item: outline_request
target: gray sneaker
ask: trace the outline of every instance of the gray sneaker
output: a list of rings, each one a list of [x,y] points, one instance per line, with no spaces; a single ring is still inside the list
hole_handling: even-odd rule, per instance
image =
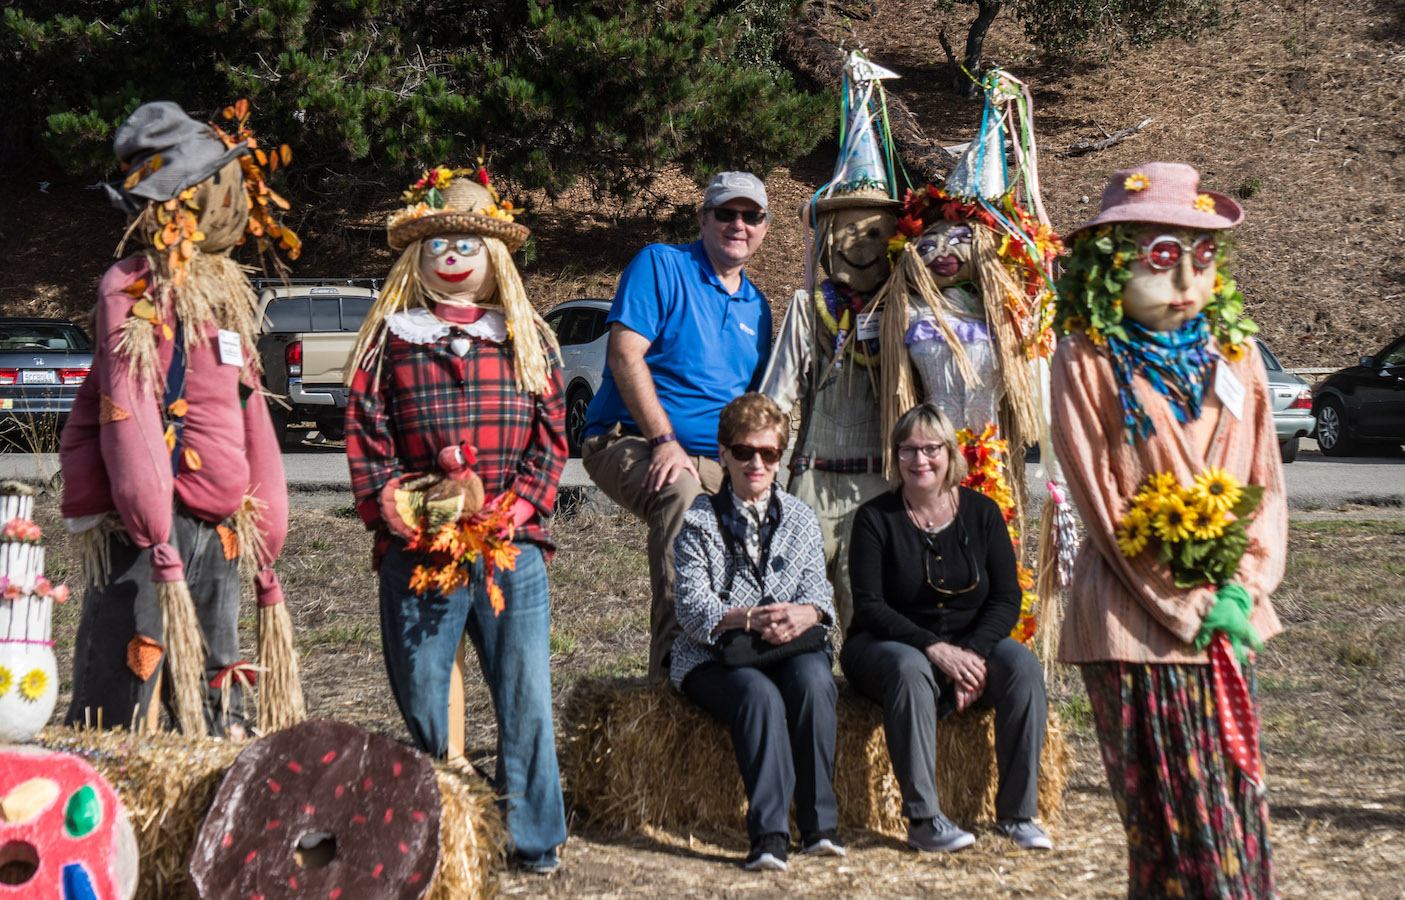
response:
[[[944,816],[940,814],[933,819],[909,825],[906,845],[915,850],[929,852],[952,852],[969,847],[975,842],[975,835],[961,829]]]
[[[1052,843],[1047,833],[1031,819],[1012,819],[999,821],[998,825],[1016,845],[1025,850],[1052,850]]]

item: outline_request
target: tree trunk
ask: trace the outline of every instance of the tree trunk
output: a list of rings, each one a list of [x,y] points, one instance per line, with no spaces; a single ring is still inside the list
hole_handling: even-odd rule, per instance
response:
[[[837,93],[842,87],[846,54],[829,40],[812,24],[801,22],[794,24],[781,43],[783,54],[792,69],[804,80]],[[889,94],[887,100],[888,117],[897,153],[911,175],[922,183],[941,184],[955,160],[939,145],[928,139],[901,98]]]
[[[973,22],[967,36],[963,63],[965,70],[956,69],[953,73],[952,89],[955,94],[966,99],[974,99],[981,95],[979,85],[971,78],[980,79],[983,75],[981,68],[983,57],[983,43],[992,24],[1003,8],[1004,0],[978,0],[978,16]]]

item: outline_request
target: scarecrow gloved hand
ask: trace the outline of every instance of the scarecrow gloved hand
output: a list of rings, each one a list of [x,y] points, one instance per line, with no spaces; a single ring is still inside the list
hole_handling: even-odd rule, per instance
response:
[[[1263,641],[1249,620],[1253,600],[1241,584],[1229,583],[1218,589],[1216,603],[1207,614],[1195,639],[1197,649],[1204,650],[1210,643],[1216,631],[1225,633],[1241,666],[1247,663],[1246,643],[1256,651],[1262,650]]]

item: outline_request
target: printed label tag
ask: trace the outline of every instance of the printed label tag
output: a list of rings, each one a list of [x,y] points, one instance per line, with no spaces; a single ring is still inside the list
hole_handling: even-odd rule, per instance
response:
[[[237,332],[221,329],[218,333],[219,350],[221,363],[241,367],[244,362],[241,337]]]
[[[880,314],[876,311],[867,313],[860,313],[857,319],[857,326],[855,330],[855,339],[864,341],[878,339],[880,328]]]
[[[1219,359],[1216,366],[1214,389],[1224,406],[1238,419],[1242,419],[1243,409],[1246,391],[1244,385],[1231,370],[1225,360]]]

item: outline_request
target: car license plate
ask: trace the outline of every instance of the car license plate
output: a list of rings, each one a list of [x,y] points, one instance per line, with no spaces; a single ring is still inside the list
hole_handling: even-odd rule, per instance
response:
[[[57,380],[56,373],[51,370],[45,370],[25,369],[22,374],[22,383],[27,384],[57,384]]]

